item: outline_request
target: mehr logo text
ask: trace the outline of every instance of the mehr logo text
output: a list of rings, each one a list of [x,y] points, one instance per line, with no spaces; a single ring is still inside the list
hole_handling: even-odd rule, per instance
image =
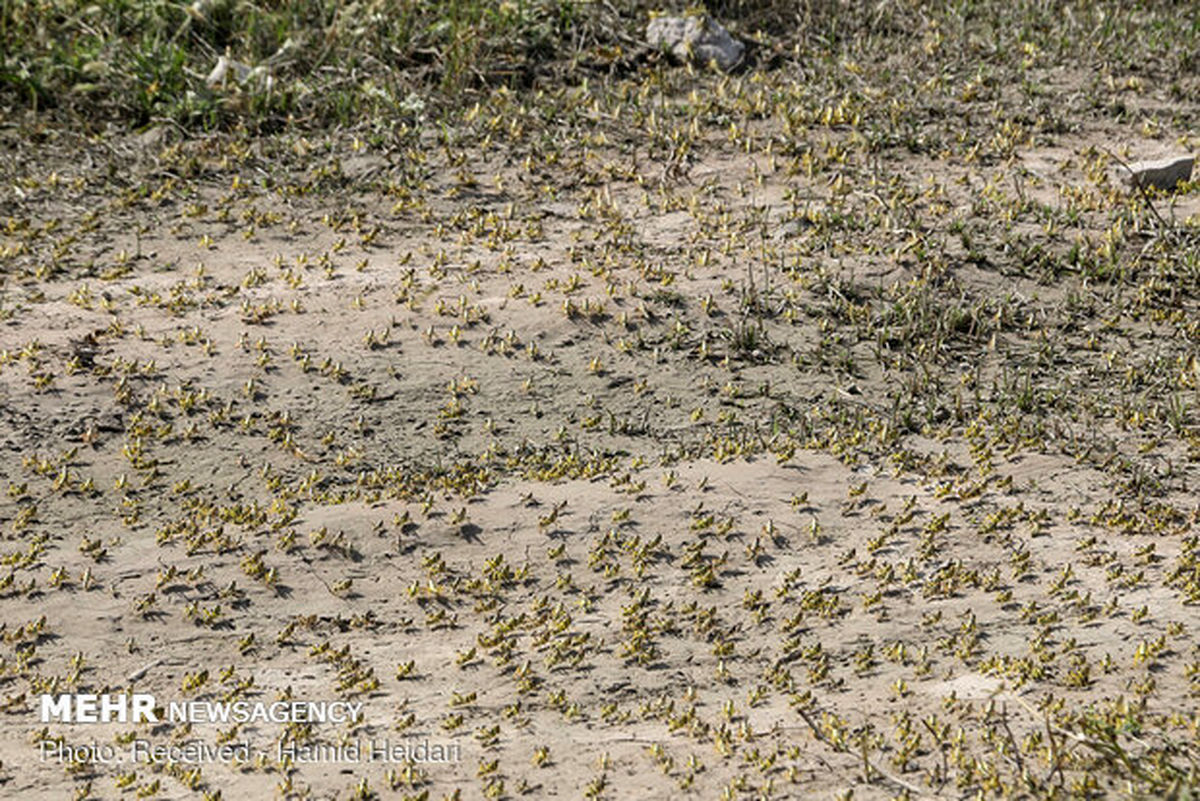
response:
[[[183,723],[351,723],[359,720],[363,704],[359,702],[334,701],[328,702],[295,701],[257,702],[248,701],[222,702],[196,701],[172,701],[161,707],[151,693],[127,694],[62,694],[55,696],[44,694],[40,696],[40,719],[42,723],[158,723],[164,721]]]

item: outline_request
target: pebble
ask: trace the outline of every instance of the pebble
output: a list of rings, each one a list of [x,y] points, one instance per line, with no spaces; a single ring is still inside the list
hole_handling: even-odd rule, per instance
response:
[[[1179,182],[1190,180],[1194,163],[1194,156],[1168,158],[1154,161],[1144,161],[1131,164],[1128,171],[1123,170],[1125,183],[1131,188],[1155,188],[1166,191],[1174,189]]]
[[[690,61],[699,66],[706,66],[713,62],[721,71],[730,71],[740,63],[745,50],[745,45],[731,36],[723,26],[708,16],[697,15],[658,16],[651,20],[647,28],[646,36],[648,44],[668,51],[680,61]]]

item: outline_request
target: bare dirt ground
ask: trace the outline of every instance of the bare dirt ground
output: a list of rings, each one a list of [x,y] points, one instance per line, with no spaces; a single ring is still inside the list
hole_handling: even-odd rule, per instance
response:
[[[1119,188],[1114,154],[1147,158],[1196,144],[1185,124],[1150,132],[1090,116],[1076,95],[1084,79],[1052,68],[1030,74],[1039,101],[1066,123],[997,113],[1008,86],[923,116],[907,144],[874,140],[865,120],[887,118],[890,98],[871,94],[816,103],[785,76],[697,77],[662,69],[654,91],[630,82],[598,101],[582,88],[563,90],[544,112],[497,91],[464,118],[461,132],[180,140],[168,130],[100,145],[49,132],[41,161],[14,144],[5,167],[0,342],[0,546],[0,793],[8,797],[704,798],[1095,797],[1139,787],[1183,786],[1196,739],[1198,466],[1196,192],[1190,185],[1148,207]],[[142,691],[167,700],[353,700],[364,707],[350,724],[41,724],[42,693]],[[44,748],[134,742],[246,743],[261,755],[244,764],[56,761]],[[280,761],[278,743],[340,745],[385,740],[458,745],[459,762]]]

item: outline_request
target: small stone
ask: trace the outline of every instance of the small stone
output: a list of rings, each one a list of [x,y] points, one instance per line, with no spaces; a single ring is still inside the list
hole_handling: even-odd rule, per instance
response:
[[[714,62],[722,71],[729,71],[740,63],[746,46],[732,37],[722,25],[709,17],[700,15],[680,16],[658,16],[651,20],[647,28],[646,37],[650,45],[668,51],[678,60],[704,66]]]
[[[1132,188],[1156,188],[1164,191],[1174,189],[1179,182],[1190,180],[1194,164],[1194,156],[1185,156],[1159,160],[1138,162],[1130,165],[1124,176],[1126,184]]]

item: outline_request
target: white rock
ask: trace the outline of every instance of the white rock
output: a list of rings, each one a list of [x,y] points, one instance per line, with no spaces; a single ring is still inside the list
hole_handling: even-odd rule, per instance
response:
[[[647,28],[646,37],[649,44],[668,51],[681,61],[689,61],[702,66],[715,62],[718,68],[724,71],[730,71],[741,61],[745,48],[743,43],[733,38],[724,27],[710,17],[697,15],[680,16],[659,16],[651,20]]]
[[[1155,188],[1163,190],[1171,190],[1181,181],[1190,180],[1194,164],[1194,156],[1168,158],[1155,161],[1145,161],[1131,164],[1128,171],[1123,170],[1125,183],[1132,188]]]

